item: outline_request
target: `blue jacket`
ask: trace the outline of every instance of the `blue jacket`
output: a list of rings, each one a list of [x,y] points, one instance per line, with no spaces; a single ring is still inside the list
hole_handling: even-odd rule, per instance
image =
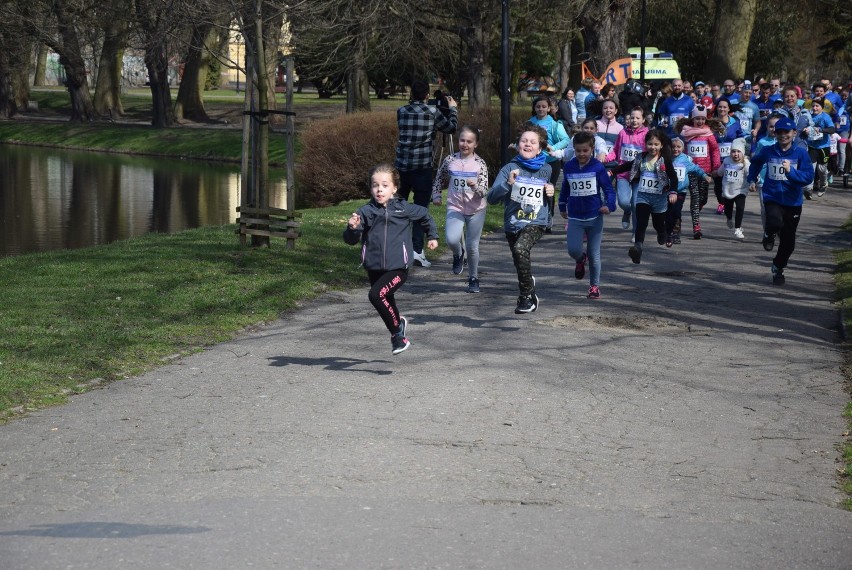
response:
[[[616,211],[616,194],[612,186],[611,180],[605,168],[601,162],[594,157],[582,168],[575,157],[564,165],[563,170],[564,178],[558,202],[559,211],[567,214],[569,218],[585,220],[595,218],[600,215],[600,207],[605,206],[612,212]]]
[[[517,233],[529,224],[547,226],[549,213],[545,200],[543,186],[548,183],[552,172],[551,165],[545,163],[536,171],[530,171],[514,159],[502,167],[486,197],[488,204],[504,203],[504,231],[510,233]],[[513,196],[513,187],[508,184],[509,173],[513,170],[520,171],[515,183],[518,192]],[[521,194],[529,195],[529,199],[515,200]]]
[[[667,135],[671,137],[675,135],[673,128],[680,117],[684,117],[689,118],[691,112],[694,107],[694,102],[690,96],[682,94],[680,98],[668,97],[662,102],[658,110],[661,125],[666,125],[665,130]]]
[[[398,198],[391,198],[383,208],[373,200],[356,210],[361,219],[361,225],[353,230],[347,226],[343,234],[343,239],[347,244],[354,245],[360,240],[362,244],[361,260],[365,269],[375,271],[389,271],[397,269],[409,268],[413,259],[412,255],[413,249],[411,233],[411,223],[419,223],[430,240],[438,240],[437,225],[425,207],[413,204]]]
[[[803,146],[793,144],[784,152],[777,143],[762,149],[752,157],[747,179],[750,182],[756,182],[763,166],[767,166],[766,176],[763,182],[762,193],[764,201],[774,202],[783,206],[801,206],[803,202],[803,189],[814,181],[814,170],[808,152]],[[782,160],[789,160],[793,169],[789,172],[783,173],[779,170]]]
[[[819,128],[822,134],[821,138],[815,140],[808,137],[807,144],[813,148],[828,148],[830,145],[829,135],[824,131],[829,128],[829,132],[834,132],[834,123],[827,113],[822,112],[817,115],[812,115],[813,126]]]
[[[688,191],[689,185],[689,180],[688,176],[691,172],[703,178],[708,175],[703,169],[692,161],[692,158],[685,153],[682,153],[673,159],[673,164],[678,182],[677,189],[677,193],[684,193]]]

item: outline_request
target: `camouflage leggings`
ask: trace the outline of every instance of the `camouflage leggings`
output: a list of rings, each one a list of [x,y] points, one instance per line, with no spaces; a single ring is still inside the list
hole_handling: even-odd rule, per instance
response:
[[[709,185],[705,179],[693,173],[688,174],[689,183],[690,205],[690,211],[692,219],[693,228],[700,227],[700,211],[707,202],[709,195]]]
[[[513,261],[517,272],[520,295],[528,295],[534,292],[534,284],[531,269],[531,264],[530,253],[532,248],[539,240],[542,236],[544,231],[544,226],[530,224],[518,232],[512,233],[506,231],[506,237],[511,249],[513,257]]]

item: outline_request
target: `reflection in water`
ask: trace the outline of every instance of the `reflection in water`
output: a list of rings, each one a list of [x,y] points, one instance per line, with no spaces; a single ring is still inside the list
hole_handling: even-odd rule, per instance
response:
[[[237,166],[187,161],[158,159],[0,145],[0,256],[96,245],[153,232],[171,233],[197,227],[228,224],[235,221],[240,192],[240,175]],[[286,209],[286,185],[281,172],[270,172],[270,206]]]

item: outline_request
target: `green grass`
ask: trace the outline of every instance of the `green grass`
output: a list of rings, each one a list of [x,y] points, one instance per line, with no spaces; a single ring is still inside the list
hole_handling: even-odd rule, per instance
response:
[[[843,322],[847,334],[852,334],[852,249],[846,249],[835,252],[836,269],[835,278],[838,302],[843,312]],[[841,469],[841,487],[847,496],[842,505],[848,510],[852,510],[852,401],[846,405],[843,417],[847,418],[848,424],[844,442],[841,446],[841,453],[843,465]],[[847,338],[843,371],[845,376],[848,390],[852,393],[852,346]],[[852,232],[852,217],[850,217],[842,227],[843,231]]]
[[[4,300],[0,311],[0,420],[23,410],[62,402],[68,394],[84,391],[96,379],[110,381],[134,375],[162,364],[172,355],[192,353],[206,346],[232,338],[243,329],[274,320],[304,301],[331,289],[347,289],[366,284],[365,275],[359,264],[359,248],[344,244],[341,237],[348,216],[363,200],[328,208],[304,210],[301,236],[294,251],[285,249],[283,240],[273,240],[273,248],[241,248],[233,225],[192,230],[172,235],[155,234],[91,248],[0,258],[0,280],[3,284]],[[500,208],[489,207],[486,230],[499,228],[503,219]],[[444,207],[431,207],[443,237]],[[441,248],[429,256],[440,255]]]

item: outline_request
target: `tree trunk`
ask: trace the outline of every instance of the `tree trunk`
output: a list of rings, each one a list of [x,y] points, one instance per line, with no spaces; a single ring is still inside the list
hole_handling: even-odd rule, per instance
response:
[[[71,122],[79,122],[90,121],[95,118],[95,112],[89,88],[85,64],[82,54],[78,35],[74,23],[69,16],[63,0],[55,0],[54,7],[61,44],[53,47],[59,54],[59,62],[64,67],[66,75],[66,85],[68,89],[71,101]]]
[[[104,39],[100,56],[94,98],[94,108],[99,115],[117,118],[123,114],[123,108],[120,98],[120,90],[123,59],[123,52],[126,42],[128,25],[125,19],[114,19],[104,30]]]
[[[9,54],[6,50],[0,50],[0,118],[5,119],[11,118],[18,110],[14,95],[14,89],[12,83],[12,72]]]
[[[257,192],[257,207],[264,208],[269,208],[268,187],[268,168],[269,130],[268,115],[263,115],[255,122],[256,128],[256,140],[254,146],[254,161],[257,165],[256,175],[255,179]],[[258,103],[258,110],[269,110],[269,96],[268,74],[263,72],[268,70],[266,58],[266,45],[264,41],[264,31],[262,25],[262,15],[259,8],[255,23],[256,40],[254,44],[255,48],[255,63],[254,67],[258,72],[256,76]],[[263,245],[269,245],[271,239],[267,236],[252,236],[252,244],[256,246]]]
[[[582,34],[585,45],[585,51],[591,55],[590,66],[593,72],[599,75],[603,74],[609,64],[616,59],[627,57],[627,45],[626,38],[628,30],[626,23],[629,19],[637,0],[608,0],[602,10],[599,2],[590,1],[579,17],[578,24],[582,29]]]
[[[485,24],[481,12],[477,11],[472,14],[471,26],[466,31],[465,39],[467,44],[469,73],[468,84],[468,98],[470,111],[489,107],[492,88],[492,72],[489,60],[489,51],[488,34],[485,29]]]
[[[175,115],[177,120],[187,119],[200,122],[208,121],[209,117],[204,107],[202,92],[207,80],[207,75],[211,58],[210,51],[215,48],[218,34],[212,23],[205,22],[193,28],[191,43],[184,64],[183,74],[177,96],[175,108]]]
[[[720,30],[730,30],[736,32],[724,34],[725,41],[714,41],[711,50],[706,69],[705,78],[715,82],[720,82],[726,79],[735,79],[745,77],[749,43],[758,7],[758,0],[720,0],[717,9],[717,16],[712,34],[712,38],[718,38],[722,35]]]
[[[363,34],[359,34],[356,46],[352,54],[353,60],[351,69],[347,73],[347,103],[346,112],[351,113],[361,111],[370,111],[371,107],[369,95],[370,95],[369,79],[366,68],[366,39]]]
[[[33,85],[36,86],[46,86],[46,76],[47,58],[49,50],[48,46],[44,43],[40,43],[38,52],[37,54]]]
[[[160,128],[172,126],[175,121],[168,78],[168,64],[165,47],[162,42],[158,41],[153,44],[148,44],[145,51],[144,60],[148,71],[150,88],[152,96],[152,126]]]

